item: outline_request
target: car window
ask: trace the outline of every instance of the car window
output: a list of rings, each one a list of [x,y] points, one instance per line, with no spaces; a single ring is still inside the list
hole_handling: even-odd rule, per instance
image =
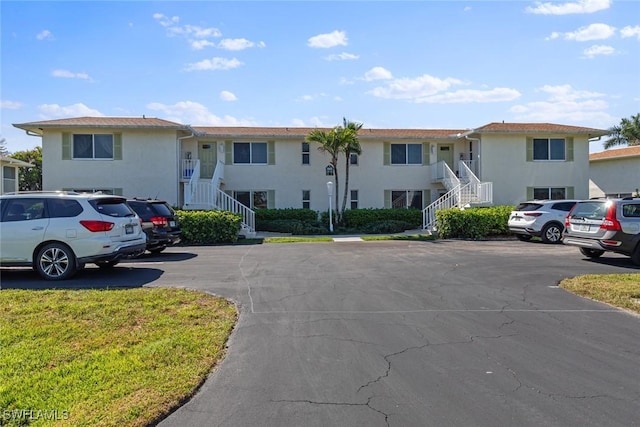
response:
[[[135,215],[134,211],[126,204],[124,199],[110,199],[98,199],[90,200],[89,202],[100,214],[107,215],[113,217],[127,217]]]
[[[49,216],[53,218],[57,218],[74,217],[78,215],[83,212],[83,209],[79,202],[75,200],[65,199],[52,199],[47,200]]]
[[[605,217],[607,209],[607,204],[603,202],[587,202],[583,203],[578,203],[575,208],[571,213],[571,217],[580,217],[590,219],[602,219]]]
[[[517,206],[515,210],[518,211],[533,211],[539,209],[542,205],[538,203],[522,203]]]
[[[155,215],[151,207],[148,202],[134,201],[129,201],[128,203],[133,210],[144,220],[148,220]]]
[[[11,199],[5,200],[6,206],[2,220],[3,222],[18,221],[24,221],[44,218],[44,200],[40,198],[21,198],[19,199]]]
[[[622,206],[622,215],[625,217],[640,217],[640,203],[636,204],[626,204]]]
[[[162,216],[173,216],[174,214],[173,210],[166,204],[162,203],[153,203],[153,208],[156,212],[158,214]]]
[[[575,204],[577,202],[558,202],[560,203],[556,203],[553,205],[553,209],[567,212],[571,210]]]

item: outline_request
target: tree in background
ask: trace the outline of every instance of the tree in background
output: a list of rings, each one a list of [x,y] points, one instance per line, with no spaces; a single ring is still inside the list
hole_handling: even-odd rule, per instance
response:
[[[343,151],[342,141],[339,137],[338,127],[336,127],[327,132],[327,131],[316,129],[310,132],[305,138],[307,142],[314,142],[319,144],[318,150],[330,154],[330,164],[333,168],[335,179],[335,204],[336,212],[338,211],[339,176],[337,166],[339,153]],[[336,214],[336,222],[340,221]]]
[[[624,117],[621,121],[620,124],[609,128],[610,134],[609,139],[605,141],[604,148],[607,149],[620,145],[636,146],[640,144],[640,112],[634,116],[632,116],[628,119]]]
[[[7,156],[8,156],[8,150],[6,146],[6,139],[4,138],[0,138],[0,155]]]
[[[338,130],[341,134],[340,138],[342,141],[342,150],[345,154],[346,158],[345,167],[345,184],[342,207],[340,213],[340,217],[342,218],[346,209],[347,197],[349,189],[349,180],[350,162],[351,154],[361,155],[362,149],[358,137],[358,131],[362,128],[363,124],[349,121],[345,118],[343,118],[343,127]]]
[[[24,161],[36,165],[33,167],[21,167],[19,171],[19,191],[35,191],[42,190],[42,148],[38,146],[32,149],[33,150],[19,151],[11,154],[11,157],[15,159]]]

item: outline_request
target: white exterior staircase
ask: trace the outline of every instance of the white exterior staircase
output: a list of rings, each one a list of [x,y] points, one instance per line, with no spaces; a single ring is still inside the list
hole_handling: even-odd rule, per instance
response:
[[[242,215],[241,233],[247,237],[251,237],[255,235],[255,212],[220,189],[220,186],[224,179],[224,163],[218,160],[211,180],[204,180],[200,179],[200,162],[197,160],[184,160],[182,171],[191,171],[184,178],[189,180],[185,183],[184,190],[184,209],[189,210],[203,209],[206,210],[221,210],[228,211]]]
[[[432,171],[432,182],[441,182],[448,191],[428,206],[423,211],[423,223],[422,228],[431,231],[435,231],[436,221],[436,211],[443,209],[447,209],[456,208],[463,209],[474,206],[489,205],[493,202],[491,182],[481,182],[471,169],[468,161],[459,160],[459,176],[454,173],[445,161],[441,161],[434,165]]]

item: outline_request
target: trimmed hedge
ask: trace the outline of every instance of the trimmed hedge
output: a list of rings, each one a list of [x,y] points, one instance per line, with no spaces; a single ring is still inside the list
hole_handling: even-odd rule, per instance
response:
[[[491,236],[504,236],[509,235],[508,224],[509,213],[515,208],[512,206],[497,206],[493,207],[472,208],[461,210],[456,208],[436,211],[436,226],[439,238],[458,238],[481,239]]]
[[[348,229],[362,229],[366,227],[371,227],[373,224],[391,221],[405,223],[406,228],[404,230],[418,228],[422,226],[422,211],[418,209],[380,209],[368,208],[366,209],[353,209],[345,210],[343,218],[343,226]],[[328,223],[328,212],[322,212],[322,223]]]
[[[182,243],[187,244],[202,244],[235,243],[238,239],[238,232],[241,226],[242,218],[241,214],[236,214],[226,211],[193,211],[177,210],[177,215],[180,222],[182,233]]]
[[[255,209],[256,230],[261,231],[286,232],[292,232],[290,231],[281,231],[272,228],[276,227],[281,229],[283,227],[281,223],[274,223],[274,221],[283,221],[290,220],[312,224],[317,224],[318,220],[318,214],[316,211],[309,209],[304,209],[287,208],[283,209]]]

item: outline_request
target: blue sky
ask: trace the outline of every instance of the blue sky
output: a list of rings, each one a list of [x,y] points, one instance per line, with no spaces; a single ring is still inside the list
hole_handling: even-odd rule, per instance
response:
[[[491,122],[546,122],[603,128],[618,124],[621,118],[640,113],[640,1],[586,0],[548,1],[250,1],[4,1],[0,2],[1,26],[1,133],[10,152],[31,149],[41,141],[11,126],[15,123],[83,116],[138,116],[157,117],[186,124],[216,126],[336,126],[344,118],[363,123],[365,128],[475,128]],[[601,141],[591,144],[591,152],[602,151]]]

